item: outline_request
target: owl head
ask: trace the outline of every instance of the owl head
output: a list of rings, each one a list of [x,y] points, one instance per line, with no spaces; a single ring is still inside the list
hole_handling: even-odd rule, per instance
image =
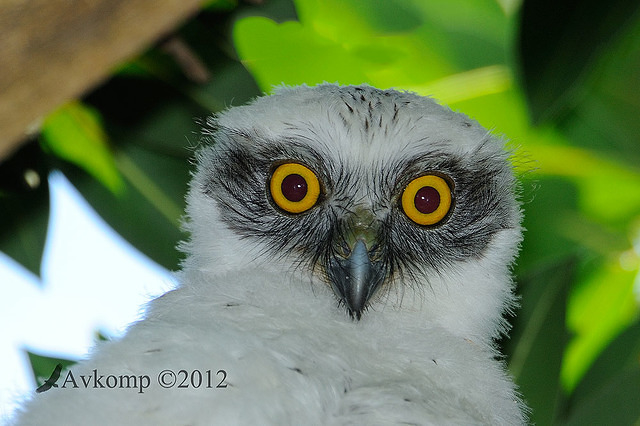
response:
[[[510,269],[521,239],[521,213],[515,194],[516,182],[503,141],[466,116],[416,94],[370,87],[325,84],[314,87],[279,88],[273,95],[257,99],[249,105],[231,108],[207,120],[203,133],[205,142],[197,154],[197,166],[187,199],[187,228],[192,238],[183,247],[188,256],[183,268],[199,270],[214,280],[222,274],[258,268],[281,274],[282,280],[327,290],[314,293],[317,298],[333,297],[336,312],[347,321],[359,321],[391,311],[410,320],[444,328],[465,337],[488,342],[507,328],[503,313],[514,305]]]

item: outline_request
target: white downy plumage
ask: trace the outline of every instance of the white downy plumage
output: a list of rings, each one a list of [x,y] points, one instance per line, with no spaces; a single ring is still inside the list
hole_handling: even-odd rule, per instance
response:
[[[99,344],[91,357],[70,369],[78,387],[69,381],[69,371],[63,371],[56,387],[33,398],[16,420],[19,425],[119,424],[123,425],[292,424],[493,424],[513,425],[526,423],[525,409],[492,342],[507,330],[503,314],[514,306],[510,268],[521,240],[520,210],[514,194],[515,184],[504,145],[473,120],[414,94],[368,87],[327,85],[283,88],[246,106],[232,108],[208,121],[188,197],[186,227],[192,238],[182,246],[187,256],[179,276],[180,287],[151,302],[144,320],[133,325],[121,340]],[[401,198],[410,181],[424,175],[440,177],[453,196],[445,215],[432,225],[415,224]],[[302,212],[289,212],[279,204],[269,184],[275,170],[283,163],[302,164],[314,173],[321,192]],[[172,384],[166,369],[176,373],[174,385],[165,388],[159,383]]]

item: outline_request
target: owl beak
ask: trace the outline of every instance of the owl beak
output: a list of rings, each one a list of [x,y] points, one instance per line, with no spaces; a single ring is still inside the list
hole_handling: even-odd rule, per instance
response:
[[[359,320],[363,311],[366,307],[368,301],[374,294],[384,279],[384,272],[380,262],[371,261],[365,242],[361,239],[358,239],[347,258],[341,258],[337,256],[331,258],[328,267],[328,273],[333,289],[336,294],[345,304],[352,318]]]

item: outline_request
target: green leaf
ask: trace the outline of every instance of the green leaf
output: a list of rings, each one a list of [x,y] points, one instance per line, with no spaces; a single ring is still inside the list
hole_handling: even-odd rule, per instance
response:
[[[640,15],[635,24],[613,50],[609,51],[598,70],[594,72],[595,76],[588,86],[586,96],[561,125],[562,130],[575,144],[592,149],[629,166],[637,166],[640,162],[640,152],[636,137],[640,132],[640,122],[637,118],[637,113],[640,108],[640,85],[636,83],[640,80]]]
[[[44,148],[57,156],[82,168],[99,181],[112,192],[116,193],[122,190],[122,179],[115,166],[114,160],[109,148],[107,137],[101,125],[98,112],[79,102],[74,101],[62,107],[46,118],[41,130],[42,144]]]
[[[586,409],[594,400],[598,400],[614,386],[617,381],[622,380],[620,376],[634,374],[640,365],[640,322],[637,321],[608,345],[589,369],[571,395],[572,413],[579,413]],[[636,418],[640,418],[640,404],[628,405],[627,410],[637,407],[636,412]],[[633,393],[639,394],[638,387]],[[636,386],[640,386],[640,382],[637,382]]]
[[[577,244],[565,234],[566,224],[570,217],[575,222],[574,217],[578,195],[575,186],[563,179],[555,177],[544,177],[531,173],[522,181],[525,188],[524,203],[524,220],[523,225],[525,229],[524,238],[521,252],[517,262],[518,273],[523,277],[545,265],[553,264],[561,259],[577,254]]]
[[[83,196],[106,222],[120,235],[142,252],[158,263],[169,269],[178,269],[180,256],[175,247],[179,241],[185,237],[180,230],[180,220],[184,207],[184,195],[187,189],[188,171],[188,161],[149,150],[130,144],[119,150],[117,156],[117,164],[123,176],[124,188],[117,197],[87,175],[72,167],[61,164],[61,169]]]
[[[173,269],[178,268],[180,256],[175,247],[184,236],[180,229],[180,218],[184,210],[184,197],[189,177],[189,157],[192,153],[188,139],[197,129],[194,119],[203,111],[170,89],[148,79],[124,79],[132,84],[120,85],[112,83],[122,80],[116,79],[103,86],[86,99],[99,108],[103,115],[105,126],[113,142],[109,158],[118,176],[120,188],[116,193],[88,174],[86,168],[79,168],[76,163],[58,161],[57,168],[61,170],[103,219],[117,232],[138,249],[166,268]],[[79,131],[72,126],[80,124],[74,119],[67,130],[72,134]]]
[[[41,261],[47,235],[49,215],[49,192],[47,179],[48,173],[46,162],[37,143],[32,142],[26,144],[5,162],[0,164],[0,250],[12,258],[37,276],[40,275]]]
[[[582,404],[574,409],[565,425],[570,426],[595,425],[638,425],[640,421],[640,363],[636,362],[632,367],[612,377],[604,387],[595,393]]]
[[[632,167],[610,158],[602,153],[593,150],[553,143],[551,144],[542,142],[529,146],[529,154],[538,161],[540,174],[564,176],[575,182],[580,191],[580,210],[597,221],[613,224],[618,223],[626,227],[628,223],[634,219],[640,210],[640,169]]]
[[[18,262],[39,277],[42,257],[47,235],[49,208],[48,189],[45,181],[42,188],[35,193],[22,196],[12,196],[0,197],[0,212],[2,229],[0,229],[0,250]]]
[[[451,75],[428,83],[424,85],[406,87],[407,89],[423,95],[428,96],[435,94],[439,101],[451,105],[471,99],[481,98],[485,96],[504,92],[512,87],[513,79],[510,71],[506,66],[500,65],[493,65],[485,67],[478,68]]]
[[[612,339],[632,323],[637,315],[638,310],[636,296],[634,292],[634,283],[639,270],[624,270],[621,266],[619,260],[612,256],[610,260],[591,263],[580,269],[568,308],[567,324],[574,336],[567,348],[564,367],[562,373],[563,383],[567,389],[572,390],[596,357],[607,345]]]
[[[253,17],[240,20],[234,28],[234,41],[239,55],[262,89],[268,91],[277,84],[318,84],[326,81],[347,84],[368,83],[381,88],[393,87],[408,88],[423,87],[430,88],[434,82],[454,74],[475,69],[498,70],[506,62],[504,38],[508,20],[494,0],[472,1],[466,0],[411,3],[382,1],[367,5],[357,0],[337,1],[297,0],[296,4],[301,21],[278,24],[266,18]],[[479,74],[498,76],[500,81],[504,80],[504,72]],[[394,9],[394,13],[389,15],[389,9]],[[440,93],[429,93],[438,97]],[[506,84],[500,84],[501,91]]]
[[[514,322],[511,341],[506,342],[506,351],[509,355],[509,368],[525,399],[532,410],[531,419],[534,424],[551,424],[560,408],[562,395],[559,377],[567,334],[565,327],[565,313],[568,290],[573,278],[575,267],[575,260],[570,259],[533,272],[521,281],[522,306]]]
[[[419,9],[424,24],[417,32],[423,44],[434,46],[440,56],[444,57],[455,65],[455,70],[466,70],[494,65],[505,65],[512,66],[511,49],[511,29],[515,23],[515,15],[511,13],[505,13],[496,0],[432,0],[413,2],[415,8]]]
[[[364,2],[349,0],[344,1],[334,0],[296,0],[296,5],[301,22],[306,23],[314,22],[319,32],[327,35],[332,38],[339,33],[345,33],[352,29],[353,33],[352,38],[344,40],[344,44],[352,42],[354,38],[358,38],[372,31],[379,33],[392,33],[410,31],[420,26],[423,21],[420,9],[410,2],[395,0],[371,0]]]
[[[57,365],[58,364],[62,364],[63,370],[76,363],[77,361],[47,356],[26,350],[32,369],[34,380],[37,384],[37,386],[41,385],[44,381],[49,378]]]
[[[325,38],[307,29],[297,22],[287,22],[279,24],[265,18],[253,17],[240,20],[234,28],[236,46],[245,66],[250,70],[261,88],[268,90],[273,86],[283,84],[315,84],[327,81],[340,81],[346,83],[360,83],[367,80],[365,73],[361,70],[360,61],[335,42]]]

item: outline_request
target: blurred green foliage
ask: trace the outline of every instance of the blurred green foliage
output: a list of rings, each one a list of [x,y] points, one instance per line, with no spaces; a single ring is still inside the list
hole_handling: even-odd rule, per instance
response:
[[[516,271],[522,302],[510,340],[502,342],[513,374],[532,410],[531,420],[538,424],[637,424],[640,420],[640,340],[637,297],[640,265],[640,119],[640,4],[619,0],[600,2],[484,0],[272,0],[256,7],[229,1],[212,1],[192,20],[169,37],[195,59],[186,67],[159,44],[121,68],[111,79],[80,100],[64,106],[45,121],[40,137],[0,166],[0,248],[37,274],[44,241],[48,200],[45,177],[50,169],[61,169],[105,220],[136,247],[167,268],[175,269],[180,261],[173,246],[183,237],[179,225],[189,173],[189,160],[197,144],[198,120],[227,106],[241,104],[274,86],[334,82],[411,90],[438,99],[511,140],[516,170],[520,174],[527,232]],[[41,178],[38,185],[26,184],[29,170]],[[194,81],[191,67],[204,72],[209,78]]]

